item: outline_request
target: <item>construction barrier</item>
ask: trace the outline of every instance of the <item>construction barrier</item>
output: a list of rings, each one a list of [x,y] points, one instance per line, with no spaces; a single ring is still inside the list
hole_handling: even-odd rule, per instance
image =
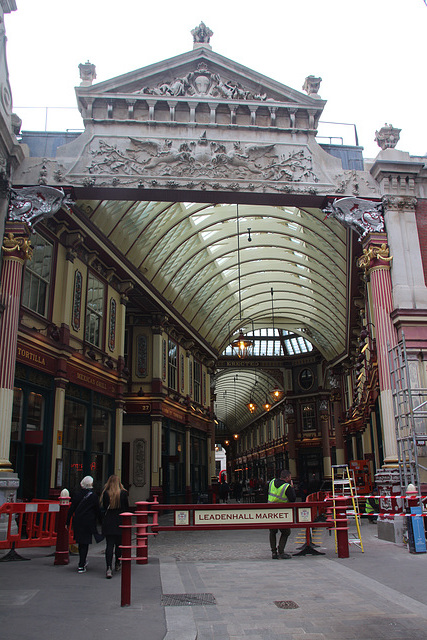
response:
[[[302,549],[297,555],[324,555],[314,549],[311,540],[310,531],[315,528],[325,528],[335,530],[337,535],[338,547],[338,557],[343,558],[349,557],[348,526],[346,511],[348,504],[347,498],[343,497],[319,502],[299,503],[215,504],[202,506],[193,504],[179,505],[171,505],[151,503],[152,509],[159,511],[172,511],[174,515],[174,524],[167,526],[152,526],[153,533],[164,531],[224,530],[231,529],[243,529],[302,528],[306,530],[306,542]],[[320,518],[320,514],[326,514],[324,518]]]
[[[57,534],[56,524],[59,507],[59,501],[47,501],[45,502],[13,503],[7,502],[0,506],[0,516],[5,532],[5,538],[0,541],[0,549],[10,549],[9,554],[1,560],[10,559],[22,559],[14,552],[15,548],[55,546]]]

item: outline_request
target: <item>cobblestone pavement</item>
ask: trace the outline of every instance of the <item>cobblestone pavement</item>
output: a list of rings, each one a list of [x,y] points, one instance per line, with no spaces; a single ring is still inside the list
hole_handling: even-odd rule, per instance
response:
[[[314,541],[319,543],[317,549],[326,555],[293,557],[289,560],[272,560],[268,543],[268,531],[188,532],[161,533],[149,542],[149,555],[160,558],[163,594],[211,595],[217,603],[165,608],[168,629],[174,633],[166,636],[167,640],[301,640],[398,640],[427,638],[427,596],[423,587],[427,558],[425,554],[411,555],[403,545],[377,540],[375,526],[363,521],[362,528],[363,554],[359,546],[351,544],[350,559],[340,559],[335,555],[335,539],[325,530]],[[297,553],[304,539],[299,530],[293,530],[286,551]]]
[[[427,590],[425,586],[427,554],[410,554],[404,545],[377,540],[376,525],[362,524],[363,553],[358,545],[351,545],[349,559],[339,559],[336,554],[334,536],[323,530],[312,538],[317,550],[326,555],[293,557],[288,560],[271,560],[267,530],[167,532],[149,538],[148,565],[132,565],[132,603],[130,607],[120,607],[121,574],[115,574],[112,580],[105,580],[104,543],[90,546],[88,573],[77,574],[77,557],[71,557],[69,566],[53,566],[53,549],[24,549],[18,551],[32,562],[0,562],[0,629],[2,638],[18,640],[52,639],[75,640],[76,634],[86,640],[115,640],[119,638],[137,640],[375,640],[427,640]],[[305,539],[301,530],[294,529],[285,550],[293,554],[299,550]]]

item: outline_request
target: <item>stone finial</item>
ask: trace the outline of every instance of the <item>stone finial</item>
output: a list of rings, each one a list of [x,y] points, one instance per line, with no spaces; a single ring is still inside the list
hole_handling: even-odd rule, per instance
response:
[[[80,86],[91,86],[93,82],[96,78],[96,69],[95,65],[87,61],[88,62],[79,64],[80,77],[82,81]]]
[[[310,75],[305,78],[304,84],[302,88],[308,95],[314,98],[320,98],[318,93],[322,79],[321,77],[317,77]]]
[[[11,126],[13,133],[17,136],[19,135],[21,130],[22,122],[21,118],[15,113],[11,113]]]
[[[193,38],[193,49],[201,47],[206,47],[210,49],[212,48],[209,43],[210,43],[210,38],[214,33],[202,22],[191,31]]]
[[[375,132],[375,140],[380,148],[384,150],[389,148],[394,149],[399,141],[401,129],[394,128],[393,125],[386,123],[380,130]]]

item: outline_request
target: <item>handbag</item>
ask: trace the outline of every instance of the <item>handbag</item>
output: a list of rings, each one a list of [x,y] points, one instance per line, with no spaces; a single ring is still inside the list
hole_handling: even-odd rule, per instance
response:
[[[94,534],[93,533],[96,543],[99,543],[103,541],[104,540],[104,536],[103,534],[98,532],[99,531],[95,531]]]

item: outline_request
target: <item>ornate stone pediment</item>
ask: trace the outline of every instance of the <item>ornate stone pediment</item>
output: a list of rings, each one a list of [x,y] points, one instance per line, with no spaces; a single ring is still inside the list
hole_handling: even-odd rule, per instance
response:
[[[226,80],[218,73],[211,72],[205,62],[200,62],[197,66],[196,70],[192,71],[181,77],[176,77],[170,82],[161,82],[153,87],[147,86],[136,92],[138,94],[158,96],[164,96],[179,97],[183,96],[196,97],[207,97],[220,98],[230,100],[248,100],[263,101],[267,100],[267,93],[256,93],[244,87],[241,83],[234,80]]]
[[[104,82],[76,87],[76,94],[83,117],[93,114],[93,108],[88,110],[95,100],[128,96],[128,99],[148,97],[171,99],[201,98],[225,101],[265,102],[286,104],[302,109],[315,109],[320,115],[325,103],[317,96],[307,95],[261,75],[212,51],[201,43],[200,47],[160,63],[149,66]]]
[[[293,89],[226,58],[211,50],[204,28],[192,51],[103,82],[91,84],[97,73],[92,61],[80,66],[82,84],[75,91],[86,130],[74,141],[59,148],[55,159],[28,158],[17,175],[17,183],[60,184],[80,188],[112,188],[169,190],[280,193],[306,197],[334,193],[355,194],[356,187],[342,169],[341,161],[326,153],[316,142],[317,125],[325,104],[318,94],[321,77],[307,75],[303,88],[308,94]],[[367,189],[361,176],[356,176],[357,192],[363,194]],[[370,175],[364,180],[370,186]]]

